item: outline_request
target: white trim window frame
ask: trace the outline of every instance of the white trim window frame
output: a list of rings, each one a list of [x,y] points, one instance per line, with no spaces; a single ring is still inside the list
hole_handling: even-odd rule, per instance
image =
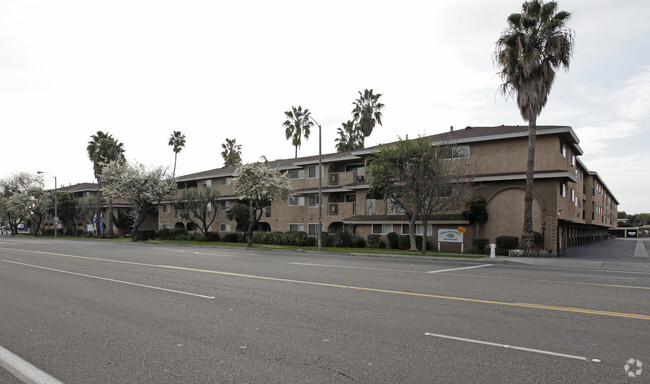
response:
[[[294,232],[304,232],[304,223],[290,223],[289,226],[289,231]]]
[[[291,196],[289,199],[289,206],[304,206],[305,204],[305,197],[303,196]]]
[[[318,236],[318,232],[317,232],[319,225],[318,223],[309,223],[308,226],[308,235],[313,237]],[[321,230],[322,232],[322,228],[321,226]]]
[[[305,172],[304,168],[300,169],[289,170],[289,179],[291,180],[304,179],[305,177]]]
[[[319,177],[318,173],[317,175],[318,165],[311,165],[309,166],[308,167],[308,178],[311,179],[317,178]],[[322,167],[320,169],[322,175],[324,167],[325,166],[320,166]]]
[[[386,235],[388,233],[393,232],[393,224],[372,224],[372,226],[371,230],[372,234],[382,235]]]
[[[171,205],[169,204],[163,204],[162,207],[162,213],[170,213],[171,207]]]
[[[308,206],[311,207],[318,207],[319,205],[319,195],[317,194],[309,194],[308,197]]]
[[[231,227],[230,223],[221,223],[220,226],[220,232],[229,232],[231,231]]]

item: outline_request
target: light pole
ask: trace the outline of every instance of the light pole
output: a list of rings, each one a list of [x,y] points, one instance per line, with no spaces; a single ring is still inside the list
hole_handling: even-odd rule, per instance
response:
[[[54,224],[54,235],[55,239],[57,238],[58,226],[58,207],[57,178],[56,176],[50,173],[42,171],[37,171],[37,174],[47,174],[53,177],[54,177],[55,183],[55,203]]]

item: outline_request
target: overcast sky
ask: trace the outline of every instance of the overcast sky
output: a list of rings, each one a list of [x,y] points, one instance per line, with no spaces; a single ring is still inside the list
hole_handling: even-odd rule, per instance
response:
[[[323,153],[333,152],[337,126],[351,118],[352,103],[365,87],[383,95],[383,122],[366,141],[366,146],[393,141],[400,137],[442,133],[452,126],[525,125],[513,100],[506,100],[496,91],[500,83],[492,58],[496,41],[505,27],[508,14],[522,10],[520,0],[352,1],[137,1],[0,0],[0,178],[21,171],[45,171],[58,176],[59,186],[94,181],[92,166],[85,149],[91,135],[99,130],[107,131],[124,144],[127,158],[149,165],[173,166],[174,156],[167,142],[172,131],[181,130],[188,139],[178,157],[177,176],[222,167],[221,144],[233,137],[242,146],[244,162],[293,157],[294,149],[284,137],[284,111],[301,104],[323,127]],[[580,138],[585,166],[599,173],[620,203],[619,209],[629,213],[650,212],[650,22],[650,3],[646,0],[560,0],[559,8],[574,13],[569,24],[576,32],[576,45],[569,72],[560,72],[538,124],[571,125]],[[318,154],[318,137],[316,129],[299,150],[299,157]]]

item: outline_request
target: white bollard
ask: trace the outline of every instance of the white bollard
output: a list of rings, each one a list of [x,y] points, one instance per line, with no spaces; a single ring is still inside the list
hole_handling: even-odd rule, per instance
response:
[[[490,244],[490,258],[496,258],[496,251],[495,253],[496,248],[496,244]]]

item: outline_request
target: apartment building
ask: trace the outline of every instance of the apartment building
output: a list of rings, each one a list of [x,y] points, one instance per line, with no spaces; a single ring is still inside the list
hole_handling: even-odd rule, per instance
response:
[[[390,203],[370,196],[366,168],[370,157],[379,150],[379,146],[347,152],[322,155],[322,170],[318,166],[318,156],[279,160],[268,162],[268,166],[286,173],[294,189],[292,196],[288,201],[273,201],[265,210],[258,229],[262,231],[304,231],[313,236],[317,235],[319,214],[318,177],[323,174],[323,231],[330,233],[346,230],[364,237],[370,234],[385,235],[390,232],[408,234],[408,221]],[[544,248],[559,251],[571,246],[607,238],[608,227],[616,225],[618,201],[597,173],[589,170],[578,158],[583,153],[578,138],[570,126],[539,126],[537,131],[533,212],[534,230],[544,235]],[[474,161],[477,169],[474,179],[477,190],[487,201],[489,220],[480,226],[477,234],[474,226],[462,215],[462,210],[441,212],[430,218],[426,230],[418,221],[417,234],[426,234],[431,244],[436,244],[438,230],[465,227],[464,250],[471,250],[474,238],[488,238],[492,243],[500,235],[522,236],[528,134],[526,126],[496,126],[492,127],[468,127],[430,136],[434,145],[455,144],[457,148],[446,161]],[[231,186],[235,167],[215,169],[178,177],[179,194],[185,188],[215,187],[220,193],[217,219],[210,230],[222,233],[235,231],[236,224],[226,219],[225,211],[238,201]],[[160,205],[158,213],[158,228],[181,228],[196,230],[175,215],[173,204],[166,202]],[[442,243],[442,249],[459,250],[458,244]]]

